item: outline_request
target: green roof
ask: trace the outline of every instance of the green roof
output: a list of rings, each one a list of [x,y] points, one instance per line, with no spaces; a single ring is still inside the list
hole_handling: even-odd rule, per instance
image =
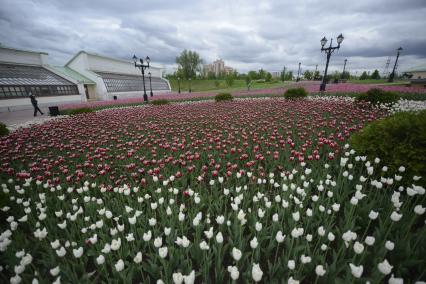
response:
[[[54,69],[67,76],[79,82],[80,83],[91,85],[95,85],[96,83],[91,80],[90,79],[75,71],[68,67],[64,66],[54,66]]]

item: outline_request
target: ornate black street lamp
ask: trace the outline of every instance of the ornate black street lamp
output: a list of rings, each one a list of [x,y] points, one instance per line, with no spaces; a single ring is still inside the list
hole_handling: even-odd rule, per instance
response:
[[[402,47],[399,47],[397,50],[397,55],[393,69],[393,70],[389,77],[388,82],[393,82],[394,80],[395,73],[398,60],[400,53],[403,50]]]
[[[296,82],[299,82],[300,81],[300,77],[301,63],[299,62],[298,74],[297,77]]]
[[[341,79],[344,79],[345,73],[345,69],[347,61],[347,59],[345,59],[344,62],[343,73],[342,71]]]
[[[341,34],[337,37],[337,41],[338,45],[334,47],[333,48],[332,43],[333,39],[330,40],[330,44],[329,47],[325,48],[324,47],[327,42],[327,40],[324,36],[321,40],[321,52],[323,51],[326,53],[327,57],[326,65],[324,73],[322,82],[320,86],[320,91],[325,91],[326,85],[326,80],[328,67],[330,58],[332,53],[337,49],[337,51],[340,47],[340,43],[341,44],[344,38],[342,34]]]
[[[152,85],[151,78],[151,74],[149,71],[148,75],[149,75],[150,89],[150,96],[153,97]]]
[[[189,92],[190,94],[192,90],[191,89],[191,78],[189,78]]]
[[[141,70],[143,79],[143,85],[144,93],[143,98],[144,96],[144,101],[146,102],[148,101],[148,97],[146,93],[145,82],[144,77],[144,73],[145,69],[149,68],[150,58],[147,56],[145,59],[145,60],[147,64],[144,64],[144,62],[142,58],[139,59],[140,64],[139,62],[138,64],[138,58],[135,54],[133,57],[135,68],[139,68]]]
[[[180,95],[181,91],[180,82],[180,77],[176,78],[178,79],[178,92]]]

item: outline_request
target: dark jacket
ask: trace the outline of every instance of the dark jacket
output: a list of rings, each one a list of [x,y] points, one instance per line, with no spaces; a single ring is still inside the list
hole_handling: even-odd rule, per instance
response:
[[[31,95],[33,96],[30,96],[31,102],[33,106],[37,106],[38,103],[35,97],[36,96]]]

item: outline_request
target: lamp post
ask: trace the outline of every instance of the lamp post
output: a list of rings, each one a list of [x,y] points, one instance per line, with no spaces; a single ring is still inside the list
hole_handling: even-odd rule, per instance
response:
[[[337,41],[338,45],[334,47],[333,48],[332,43],[333,39],[330,40],[330,44],[329,47],[325,48],[324,47],[327,42],[327,41],[326,37],[323,37],[320,42],[321,42],[321,52],[323,51],[326,53],[327,57],[326,65],[324,73],[322,82],[320,86],[320,91],[325,91],[326,85],[326,79],[329,62],[331,55],[335,50],[340,48],[340,44],[341,44],[344,38],[342,34],[341,34],[337,37]]]
[[[148,97],[146,93],[145,83],[144,74],[145,69],[149,68],[150,58],[147,56],[145,59],[145,60],[147,64],[144,64],[144,62],[142,58],[139,59],[140,64],[139,62],[138,64],[138,58],[135,54],[133,57],[135,68],[139,68],[141,70],[143,79],[143,86],[144,92],[143,99],[144,97],[144,102],[146,102],[148,101]]]
[[[395,73],[398,60],[400,53],[403,50],[402,47],[399,47],[397,50],[397,55],[393,69],[393,70],[389,77],[388,82],[393,82],[394,80]]]
[[[297,77],[296,82],[299,82],[300,81],[300,77],[301,63],[299,62],[298,74]]]
[[[192,90],[191,89],[191,78],[189,78],[189,92],[190,94]]]
[[[153,97],[152,85],[151,78],[151,74],[149,71],[148,75],[149,75],[150,89],[150,96]]]
[[[345,59],[344,62],[343,73],[342,71],[341,79],[344,79],[345,73],[345,69],[347,61],[347,59]]]
[[[180,82],[180,77],[176,78],[178,79],[178,93],[180,94],[181,93]]]

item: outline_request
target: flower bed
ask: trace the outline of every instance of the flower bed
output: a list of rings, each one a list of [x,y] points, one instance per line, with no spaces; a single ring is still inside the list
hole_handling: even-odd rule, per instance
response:
[[[392,91],[409,95],[426,95],[426,90],[421,88],[398,86],[374,85],[373,84],[365,85],[345,83],[343,84],[328,84],[326,94],[337,94],[339,95],[348,94],[352,95],[367,91],[372,88],[380,88],[388,91]],[[301,87],[305,88],[308,93],[313,94],[319,93],[319,84],[316,82],[300,82],[302,83],[292,84],[286,87],[263,89],[258,89],[247,91],[241,91],[233,92],[232,95],[236,97],[253,97],[265,95],[270,96],[282,96],[286,90],[290,88]],[[65,104],[60,106],[60,110],[88,107],[94,109],[111,107],[119,105],[135,105],[144,103],[142,94],[140,98],[132,98],[115,100],[90,102],[86,103],[70,104]],[[179,100],[192,100],[212,98],[218,94],[214,92],[195,92],[191,93],[184,93],[180,94],[176,93],[169,93],[157,94],[150,100],[166,99],[170,101]]]
[[[378,158],[372,161],[358,155],[346,144],[351,134],[369,122],[383,117],[387,112],[354,104],[349,99],[329,99],[289,100],[279,99],[234,101],[222,104],[208,103],[155,106],[108,110],[52,121],[26,129],[20,129],[0,139],[1,214],[0,249],[1,281],[14,283],[31,281],[76,283],[101,282],[227,283],[233,280],[270,283],[283,281],[308,283],[363,282],[379,283],[402,278],[409,282],[424,279],[426,233],[424,219],[425,189],[419,186],[400,187],[401,180],[413,179],[412,183],[417,185],[418,177],[405,177],[403,164],[396,173],[390,173]]]

